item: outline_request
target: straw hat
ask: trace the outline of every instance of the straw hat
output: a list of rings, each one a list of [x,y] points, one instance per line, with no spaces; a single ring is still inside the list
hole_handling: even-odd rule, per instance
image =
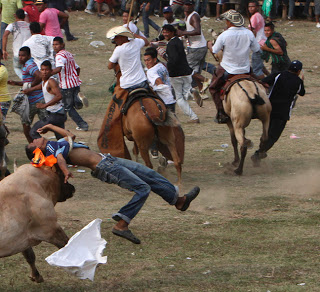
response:
[[[244,19],[242,15],[238,12],[234,10],[228,10],[228,11],[222,14],[221,13],[221,18],[223,18],[229,21],[234,25],[237,27],[243,26],[244,24]]]
[[[117,26],[112,28],[107,31],[106,38],[112,39],[116,36],[121,35],[119,36],[124,36],[130,38],[134,38],[134,37],[131,31],[126,28],[127,27],[121,26]]]

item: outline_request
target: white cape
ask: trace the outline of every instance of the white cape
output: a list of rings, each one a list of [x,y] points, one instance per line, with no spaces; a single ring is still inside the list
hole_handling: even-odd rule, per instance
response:
[[[50,265],[62,267],[67,271],[75,275],[81,279],[85,279],[87,278],[93,281],[96,267],[99,264],[105,264],[107,261],[107,256],[102,257],[102,254],[107,242],[101,237],[100,230],[101,219],[95,219],[81,230],[71,237],[68,242],[67,245],[49,256],[45,259]]]

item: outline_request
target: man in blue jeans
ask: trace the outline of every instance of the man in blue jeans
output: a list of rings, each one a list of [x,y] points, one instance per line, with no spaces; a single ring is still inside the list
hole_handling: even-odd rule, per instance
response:
[[[26,147],[27,155],[31,161],[33,157],[33,151],[38,148],[47,156],[52,154],[57,158],[59,166],[65,176],[65,183],[72,175],[67,166],[67,162],[72,164],[90,168],[92,171],[92,176],[104,182],[111,184],[116,184],[135,193],[132,199],[116,213],[111,216],[117,223],[112,230],[113,234],[124,238],[136,244],[140,244],[140,240],[132,233],[128,227],[131,221],[138,213],[149,196],[150,191],[152,191],[160,196],[171,205],[174,205],[179,211],[186,211],[189,207],[191,202],[196,198],[200,191],[200,187],[195,187],[188,193],[179,198],[178,188],[173,185],[166,179],[155,171],[145,166],[130,160],[123,159],[111,156],[110,154],[104,155],[89,150],[87,146],[80,144],[74,142],[75,135],[64,129],[49,124],[37,130],[41,134],[52,131],[65,137],[57,142],[53,141],[49,141],[43,137],[35,140]]]
[[[153,22],[149,17],[150,11],[152,10],[155,0],[144,0],[140,7],[140,10],[142,10],[143,21],[144,29],[144,36],[145,34],[146,38],[149,38],[149,25],[153,27],[159,34],[160,28],[155,22]]]

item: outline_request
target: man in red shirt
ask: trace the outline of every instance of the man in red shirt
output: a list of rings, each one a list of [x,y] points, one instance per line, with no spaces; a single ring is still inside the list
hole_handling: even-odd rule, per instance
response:
[[[39,19],[40,13],[32,0],[22,0],[23,10],[27,13],[28,19],[25,20],[30,23],[33,22],[39,22]]]

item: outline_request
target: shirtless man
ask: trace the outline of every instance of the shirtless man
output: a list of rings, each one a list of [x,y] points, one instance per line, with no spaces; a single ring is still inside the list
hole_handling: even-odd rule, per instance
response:
[[[114,157],[109,154],[105,156],[89,150],[86,146],[69,141],[74,141],[75,135],[64,129],[51,125],[47,125],[37,130],[41,134],[45,133],[48,131],[53,131],[65,137],[57,142],[49,141],[43,137],[35,140],[26,147],[26,151],[29,159],[33,159],[33,151],[38,147],[47,156],[54,154],[57,158],[58,164],[65,176],[65,182],[72,176],[66,164],[66,162],[89,168],[92,170],[92,176],[97,178],[104,182],[116,184],[135,193],[133,197],[128,204],[123,207],[116,213],[111,216],[117,222],[112,230],[113,234],[124,238],[136,244],[142,243],[130,230],[128,227],[131,221],[141,209],[149,195],[150,190],[161,196],[165,201],[174,206],[181,211],[186,211],[189,207],[191,202],[196,198],[200,191],[200,187],[194,187],[190,192],[179,198],[178,188],[173,185],[166,179],[155,171],[145,166],[130,160]]]

